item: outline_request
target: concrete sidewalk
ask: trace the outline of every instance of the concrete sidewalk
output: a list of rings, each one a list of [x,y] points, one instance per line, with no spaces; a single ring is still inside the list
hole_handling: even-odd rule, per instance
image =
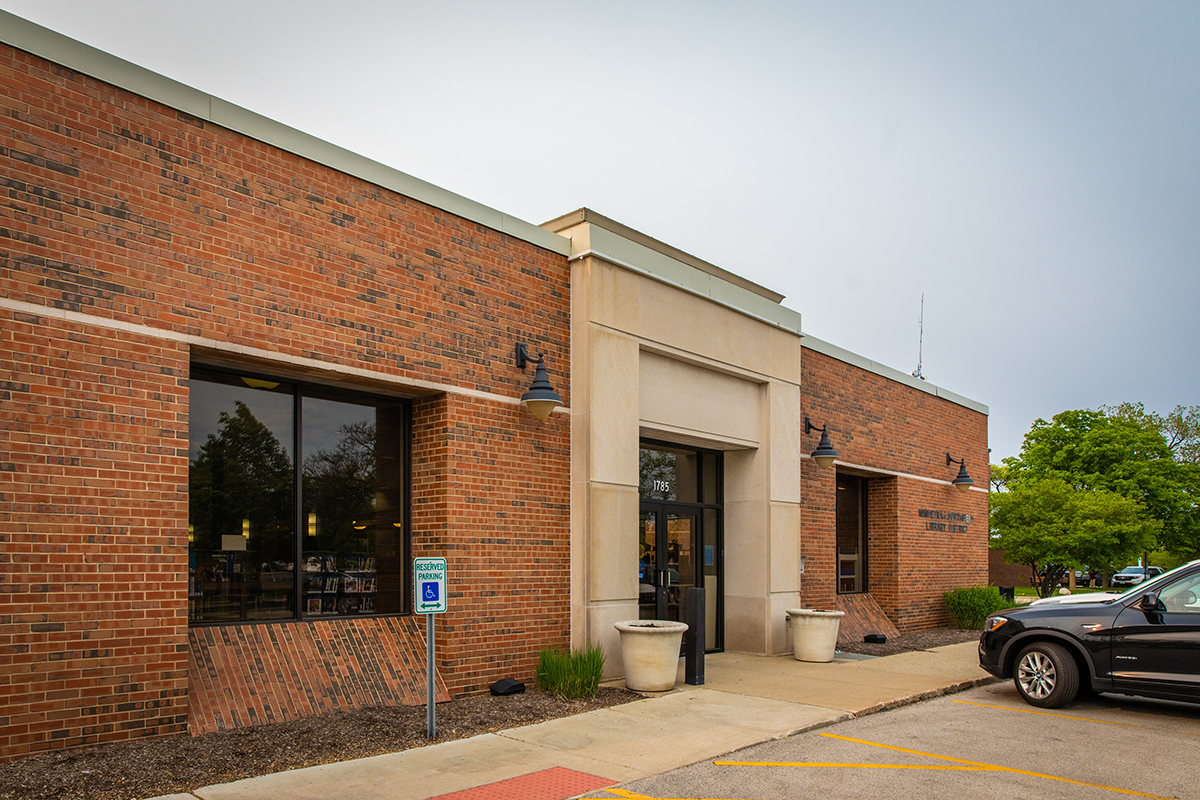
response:
[[[698,688],[684,685],[682,671],[675,691],[640,701],[529,726],[386,755],[295,770],[201,788],[190,794],[169,795],[157,800],[341,800],[418,800],[483,786],[559,766],[621,784],[844,719],[913,702],[994,680],[978,666],[976,643],[967,643],[879,658],[844,656],[823,664],[800,662],[788,657],[717,654],[706,657],[706,684]]]

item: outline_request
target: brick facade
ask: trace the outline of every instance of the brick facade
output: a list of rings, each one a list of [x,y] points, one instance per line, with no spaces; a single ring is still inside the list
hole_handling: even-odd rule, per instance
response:
[[[990,549],[988,553],[988,563],[989,585],[1001,587],[1026,587],[1031,585],[1032,568],[1027,564],[1011,564],[1006,559],[1004,550]]]
[[[442,697],[477,692],[502,676],[531,680],[539,649],[571,645],[570,267],[565,256],[4,45],[0,47],[0,426],[0,760],[47,749],[236,726],[370,704],[424,701],[423,619],[404,615],[188,627],[189,377],[192,365],[223,366],[359,390],[398,393],[411,400],[411,555],[448,558],[450,610],[435,620]],[[984,489],[987,465],[986,415],[804,347],[801,368],[803,413],[826,425],[845,471],[867,478],[870,594],[902,631],[945,624],[941,594],[954,586],[986,582],[987,494],[954,491],[945,452],[964,459]],[[801,469],[802,596],[806,606],[836,607],[836,474],[805,459]],[[545,354],[552,381],[568,407],[540,423],[516,403],[533,377],[513,364],[517,341]],[[974,515],[966,530],[932,530],[923,511]],[[818,440],[809,434],[800,443],[810,453]]]
[[[988,465],[987,415],[810,349],[802,348],[802,392],[804,413],[817,425],[827,425],[842,470],[868,478],[868,592],[902,632],[950,624],[941,595],[953,587],[987,583],[987,492],[974,490],[963,493],[945,483],[957,476],[957,466],[947,468],[944,457],[964,458],[978,488],[985,490]],[[835,608],[835,469],[821,469],[809,458],[802,466],[802,549],[806,564],[801,596],[808,607]],[[921,517],[921,510],[971,515],[973,519],[964,532],[953,530],[962,523]],[[806,436],[801,445],[808,453],[817,447],[818,433]],[[946,531],[930,529],[929,523],[946,524]]]
[[[569,426],[561,413],[542,424],[514,404],[533,376],[512,366],[515,341],[545,352],[555,387],[570,405],[568,265],[562,256],[16,50],[0,45],[0,182],[6,198],[0,213],[0,464],[0,594],[0,758],[50,748],[184,731],[188,707],[187,542],[188,369],[192,360],[219,359],[372,389],[381,386],[426,396],[414,405],[414,551],[446,553],[457,587],[451,611],[438,621],[442,676],[451,693],[475,691],[501,675],[529,678],[538,648],[569,642],[565,606],[546,586],[567,586]],[[507,636],[519,644],[494,649],[490,642]]]

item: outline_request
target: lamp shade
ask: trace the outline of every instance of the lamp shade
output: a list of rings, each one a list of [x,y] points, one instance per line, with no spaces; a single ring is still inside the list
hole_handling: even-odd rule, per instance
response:
[[[547,373],[542,359],[538,360],[533,383],[529,391],[523,394],[520,402],[540,421],[545,421],[551,414],[556,407],[563,405],[562,397],[557,394],[549,383]]]
[[[958,474],[951,484],[961,492],[967,492],[974,483],[965,468],[965,460],[960,463],[960,469]]]
[[[817,449],[812,453],[812,457],[820,468],[827,468],[833,465],[839,454],[832,447],[826,430],[822,430],[821,436]]]

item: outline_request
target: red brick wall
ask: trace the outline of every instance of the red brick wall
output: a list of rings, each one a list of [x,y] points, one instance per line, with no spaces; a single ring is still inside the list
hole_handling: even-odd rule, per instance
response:
[[[842,462],[864,468],[858,473],[868,477],[869,593],[902,632],[950,624],[941,596],[952,587],[987,583],[987,491],[960,492],[948,485],[922,480],[952,481],[959,467],[946,467],[945,453],[963,459],[978,488],[986,490],[988,477],[987,416],[970,409],[805,348],[802,352],[802,410],[816,425],[828,425],[830,439]],[[835,596],[835,469],[822,470],[809,458],[802,466],[803,552],[807,559],[801,597],[807,606],[832,608]],[[965,532],[950,529],[963,523],[920,517],[922,510],[972,515]],[[818,434],[804,436],[801,448],[810,453],[817,446]],[[947,531],[929,530],[928,522],[947,523]]]
[[[187,723],[187,491],[186,348],[138,337],[0,310],[0,563],[0,759],[34,750],[184,731]]]
[[[1014,587],[1031,585],[1031,578],[1032,568],[1027,564],[1011,564],[1006,559],[1004,550],[990,549],[988,554],[989,558],[989,585]]]
[[[570,648],[569,591],[569,503],[570,443],[569,420],[557,413],[543,424],[523,409],[447,394],[419,402],[414,410],[413,555],[447,557],[449,610],[435,621],[436,643],[442,677],[452,695],[478,691],[504,676],[531,682],[540,648]]]
[[[189,633],[189,675],[194,687],[189,691],[188,728],[191,734],[202,734],[248,725],[287,721],[314,714],[375,706],[420,705],[427,702],[426,667],[423,620],[412,616],[195,627]],[[445,687],[435,680],[436,701],[449,700]]]
[[[293,356],[377,373],[392,387],[419,380],[516,399],[533,378],[512,365],[516,340],[546,353],[552,381],[569,406],[569,268],[562,256],[0,45],[0,298],[48,309],[36,315],[0,309],[0,555],[0,755],[184,730],[187,701],[187,375],[189,358],[207,352],[235,358],[237,347],[267,349],[280,366]],[[561,414],[539,424],[515,405],[448,394],[415,403],[414,542],[418,555],[443,547],[462,583],[438,629],[449,635],[441,665],[451,692],[475,691],[498,672],[527,674],[537,646],[565,641],[567,607],[543,587],[567,585],[568,424]],[[150,326],[167,337],[202,337],[196,349],[168,338],[117,332],[93,322]],[[521,649],[492,652],[486,642],[515,630],[527,636]]]

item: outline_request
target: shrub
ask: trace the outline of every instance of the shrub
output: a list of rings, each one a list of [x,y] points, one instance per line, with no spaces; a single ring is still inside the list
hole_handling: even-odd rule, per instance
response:
[[[982,628],[988,616],[1000,610],[1011,607],[1011,603],[1004,598],[996,587],[980,586],[958,587],[944,594],[944,599],[948,610],[954,620],[957,627],[978,630]]]
[[[537,688],[566,699],[583,698],[592,698],[596,695],[603,672],[605,656],[601,647],[597,645],[585,650],[574,650],[569,653],[542,649],[539,654],[539,661],[535,675]]]

